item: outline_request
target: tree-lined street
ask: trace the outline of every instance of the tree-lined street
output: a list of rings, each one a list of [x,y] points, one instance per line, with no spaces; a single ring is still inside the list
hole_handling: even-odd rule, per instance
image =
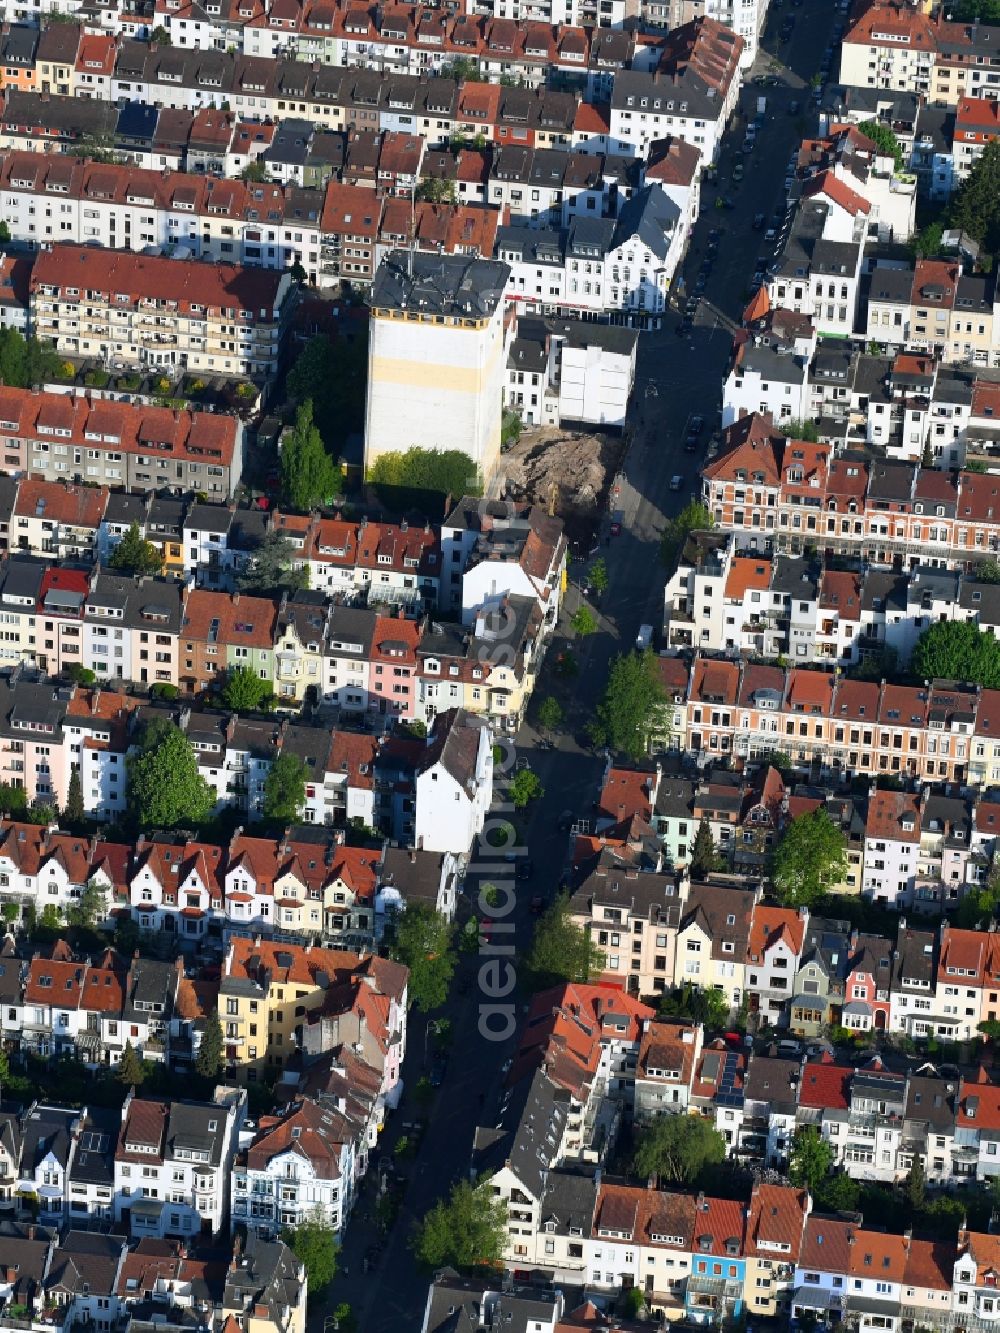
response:
[[[612,537],[607,514],[598,538],[606,590],[595,600],[582,593],[597,557],[574,563],[560,621],[535,696],[557,699],[562,717],[551,707],[517,736],[516,754],[527,759],[545,791],[515,818],[534,864],[531,879],[520,883],[515,918],[519,950],[526,950],[533,919],[528,905],[537,893],[550,900],[564,872],[568,841],[562,813],[587,816],[605,763],[585,734],[603,694],[614,657],[633,648],[641,624],[661,624],[664,572],[659,549],[665,524],[699,493],[698,474],[712,430],[717,426],[721,382],[727,366],[732,333],[744,305],[763,238],[752,222],[759,211],[771,216],[784,199],[783,182],[789,155],[800,140],[813,109],[806,90],[837,13],[819,0],[804,0],[791,41],[760,55],[754,72],[777,74],[778,87],[745,87],[742,105],[754,109],[757,91],[767,96],[767,112],[742,184],[731,181],[745,126],[740,122],[727,134],[719,165],[717,189],[705,188],[706,208],[696,226],[685,270],[686,289],[691,290],[714,228],[725,229],[689,336],[677,337],[678,313],[671,311],[663,329],[641,335],[633,421],[613,507],[622,513],[622,534]],[[406,1184],[398,1219],[383,1241],[377,1237],[374,1191],[363,1196],[347,1229],[341,1270],[325,1303],[310,1314],[312,1333],[319,1333],[335,1304],[349,1302],[364,1333],[401,1333],[420,1328],[429,1274],[415,1259],[410,1244],[413,1227],[468,1169],[475,1125],[495,1112],[503,1062],[514,1046],[484,1040],[478,1032],[479,995],[472,958],[462,958],[457,972],[470,980],[453,988],[443,1011],[452,1024],[453,1051],[447,1077],[426,1115],[426,1126],[414,1156],[401,1165]],[[386,1163],[405,1122],[417,1119],[412,1093],[427,1060],[423,1017],[412,1010],[403,1104],[387,1127],[378,1148]],[[686,426],[693,413],[705,418],[700,455],[683,452]],[[583,605],[593,614],[595,632],[579,635],[571,625]],[[577,673],[562,683],[555,672],[560,653],[572,653]],[[734,209],[724,212],[713,207],[718,193],[732,197]],[[681,492],[670,491],[670,478],[677,473],[685,478]],[[788,114],[791,100],[800,102],[800,114]]]

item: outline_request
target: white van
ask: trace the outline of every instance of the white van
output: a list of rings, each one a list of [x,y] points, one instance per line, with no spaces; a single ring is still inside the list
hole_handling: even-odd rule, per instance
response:
[[[642,624],[638,632],[636,639],[636,647],[638,651],[643,652],[647,650],[651,645],[653,633],[653,626],[650,624]]]

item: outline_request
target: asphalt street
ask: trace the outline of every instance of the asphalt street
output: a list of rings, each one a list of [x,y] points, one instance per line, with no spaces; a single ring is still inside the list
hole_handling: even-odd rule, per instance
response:
[[[517,755],[528,759],[546,789],[519,827],[533,863],[533,877],[522,886],[514,916],[519,947],[531,937],[530,899],[537,892],[551,897],[565,868],[567,836],[558,823],[566,810],[587,817],[605,760],[587,744],[584,729],[603,691],[612,657],[633,646],[640,624],[660,625],[664,572],[657,554],[664,525],[698,490],[698,474],[710,435],[718,427],[721,383],[727,366],[732,334],[747,299],[755,261],[765,250],[763,233],[751,225],[757,212],[771,217],[784,200],[784,178],[789,155],[816,122],[808,81],[816,70],[838,13],[826,0],[805,0],[798,8],[785,0],[770,17],[763,47],[752,74],[777,75],[778,87],[757,87],[748,79],[741,98],[742,115],[727,134],[719,164],[717,188],[704,187],[705,209],[696,226],[685,268],[686,289],[692,289],[713,227],[723,233],[690,336],[677,337],[678,316],[672,311],[662,330],[641,335],[633,418],[614,508],[623,511],[622,535],[610,537],[610,514],[603,520],[599,549],[607,564],[610,585],[595,609],[601,629],[581,644],[573,643],[567,620],[582,601],[587,571],[582,563],[571,566],[571,583],[538,690],[559,693],[568,714],[552,748],[540,748],[538,735],[527,725],[517,737]],[[453,1049],[445,1081],[427,1115],[427,1127],[416,1156],[402,1167],[407,1183],[398,1222],[381,1241],[374,1222],[374,1170],[346,1231],[341,1270],[325,1302],[310,1311],[310,1333],[332,1329],[331,1312],[340,1301],[350,1303],[362,1333],[408,1333],[421,1327],[429,1276],[415,1264],[408,1245],[414,1223],[468,1171],[474,1127],[494,1109],[504,1063],[514,1044],[486,1041],[477,1030],[482,997],[476,979],[477,961],[465,959],[469,990],[453,994],[444,1012],[453,1023]],[[740,184],[733,183],[732,171],[759,93],[767,98],[766,118]],[[425,1065],[424,1019],[413,1012],[404,1072],[405,1085],[412,1090]],[[419,1114],[405,1094],[402,1106],[390,1120],[379,1144],[387,1159],[404,1123]],[[571,682],[556,683],[550,675],[559,653],[569,646],[577,657],[580,671]],[[705,419],[700,455],[683,452],[687,422],[694,412]],[[792,38],[779,44],[776,33],[788,13],[796,17]],[[362,1259],[377,1240],[381,1252],[367,1273]],[[718,193],[732,198],[734,209],[720,212],[713,204]],[[685,478],[679,493],[669,488],[675,473]],[[788,113],[793,98],[801,104],[798,114]]]

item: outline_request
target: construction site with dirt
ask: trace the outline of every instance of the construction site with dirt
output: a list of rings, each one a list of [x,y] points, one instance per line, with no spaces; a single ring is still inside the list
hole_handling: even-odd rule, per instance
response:
[[[516,443],[504,452],[501,466],[504,474],[506,494],[513,499],[530,501],[563,520],[568,540],[578,552],[589,550],[608,502],[608,495],[625,453],[628,441],[621,434],[571,431],[556,427],[525,429]]]

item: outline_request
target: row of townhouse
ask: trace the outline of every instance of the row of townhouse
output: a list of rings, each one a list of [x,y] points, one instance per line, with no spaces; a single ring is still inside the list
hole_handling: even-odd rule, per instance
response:
[[[162,252],[150,265],[131,258],[113,273],[116,304],[120,287],[136,287],[144,300],[156,302],[158,284],[177,289],[170,299],[182,301],[186,276],[205,271],[180,260],[210,261],[217,266],[218,304],[254,308],[253,319],[259,322],[261,302],[282,305],[288,298],[280,280],[268,278],[258,293],[238,266],[278,274],[298,263],[313,283],[330,283],[344,276],[361,285],[370,280],[384,257],[401,244],[412,242],[418,250],[492,254],[500,213],[494,208],[419,201],[414,205],[358,179],[331,180],[310,188],[222,179],[203,174],[89,161],[35,151],[11,151],[0,172],[0,214],[15,240],[40,251],[69,244],[139,253]],[[589,156],[581,166],[580,208],[609,208],[610,181],[622,173],[612,168],[608,182],[587,172],[586,163],[604,162]],[[378,164],[410,145],[421,160],[424,141],[393,131],[370,135]],[[187,351],[211,351],[215,331],[210,288],[191,314],[205,314],[204,350],[195,345]],[[191,356],[187,362],[156,360],[150,323],[138,325],[151,342],[147,365],[185,365],[192,370],[213,368]],[[26,319],[42,318],[29,293]],[[128,354],[109,346],[108,359],[129,360]],[[114,333],[125,317],[116,305]],[[170,305],[156,304],[154,313],[172,312]],[[43,320],[35,331],[56,334]],[[567,208],[572,206],[573,190],[566,189]],[[67,346],[65,350],[86,354],[88,349]],[[195,336],[199,326],[195,320],[188,331]],[[42,253],[37,264],[52,264]],[[237,370],[219,363],[214,368]]]
[[[938,680],[916,687],[842,678],[839,674],[811,668],[749,663],[697,655],[691,663],[675,658],[659,659],[667,698],[662,717],[651,724],[656,744],[665,749],[691,752],[699,766],[719,760],[763,758],[777,749],[787,755],[793,767],[823,778],[852,773],[873,778],[890,774],[923,782],[951,782],[970,787],[990,787],[1000,780],[995,735],[996,692]]]
[[[761,1021],[813,1037],[832,1026],[968,1040],[998,1014],[998,966],[993,932],[959,929],[944,920],[938,930],[915,930],[901,915],[896,943],[853,930],[843,921],[810,919],[809,912],[777,907],[763,898],[761,888],[745,888],[747,878],[760,880],[768,851],[791,822],[822,808],[845,830],[848,853],[844,880],[833,889],[902,912],[933,915],[956,908],[968,890],[981,884],[996,853],[1000,813],[993,798],[973,799],[947,787],[911,792],[873,788],[866,798],[826,798],[810,788],[787,788],[777,771],[766,768],[749,781],[719,770],[698,781],[670,774],[610,770],[597,809],[596,832],[577,835],[570,881],[572,915],[604,955],[603,980],[636,995],[652,995],[689,984],[719,990],[733,1012],[743,1005]],[[708,828],[729,872],[706,884],[693,884],[685,868],[699,827]]]
[[[606,144],[610,151],[644,160],[653,142],[674,136],[698,148],[704,163],[713,164],[718,160],[722,139],[738,101],[745,50],[743,38],[704,13],[666,34],[659,63],[654,69],[631,68],[615,73],[607,116]]]
[[[582,1282],[598,1297],[611,1298],[633,1287],[643,1294],[646,1306],[669,1321],[683,1319],[696,1326],[715,1326],[726,1319],[771,1317],[790,1327],[814,1326],[901,1330],[917,1327],[938,1331],[981,1327],[996,1314],[996,1237],[963,1229],[946,1244],[905,1231],[900,1234],[867,1227],[859,1216],[828,1215],[815,1211],[809,1194],[788,1185],[756,1183],[745,1201],[661,1189],[616,1178],[587,1179],[567,1170],[554,1169],[547,1176],[542,1197],[543,1220],[524,1249],[528,1258],[507,1256],[507,1266],[515,1273],[542,1269],[557,1283]]]
[[[801,317],[771,308],[765,289],[760,290],[745,313],[746,327],[734,339],[733,358],[723,388],[723,426],[755,413],[771,416],[778,425],[800,420],[815,421],[819,437],[844,451],[871,448],[880,458],[915,463],[923,461],[942,469],[957,469],[974,459],[988,459],[993,447],[995,386],[978,368],[996,357],[992,350],[992,303],[983,305],[983,348],[953,344],[956,359],[945,360],[932,352],[893,351],[890,339],[888,355],[876,355],[838,339],[817,339],[810,323],[800,323]],[[955,319],[955,338],[964,338],[967,314]],[[970,278],[972,288],[981,290],[981,278]]]
[[[617,220],[576,217],[566,230],[525,226],[502,226],[497,231],[495,256],[510,267],[506,296],[519,312],[555,314],[564,312],[593,317],[611,310],[641,321],[662,319],[689,237],[689,222],[659,184],[653,183],[635,194],[623,207]]]
[[[615,34],[601,38],[595,74],[588,82],[586,103],[575,93],[550,89],[500,86],[426,75],[290,61],[218,51],[202,52],[125,40],[117,46],[113,69],[81,111],[92,128],[114,138],[118,123],[118,108],[132,102],[171,111],[228,110],[239,119],[253,122],[298,117],[324,129],[400,130],[441,146],[455,136],[533,147],[585,147],[643,158],[650,142],[673,134],[699,148],[705,161],[713,161],[739,91],[743,40],[713,19],[702,16],[676,29],[636,56],[629,38]],[[31,138],[56,140],[64,134],[65,98],[14,88],[7,93],[0,131],[4,146],[26,148]],[[615,91],[609,117],[593,104],[606,101]],[[219,161],[219,143],[209,150],[209,161]],[[505,28],[518,41],[519,26],[511,22]],[[136,147],[146,145],[141,118]],[[258,149],[265,152],[270,134],[265,131]]]
[[[748,774],[710,767],[697,777],[675,765],[647,770],[608,769],[595,812],[593,841],[579,845],[583,914],[612,893],[605,883],[617,863],[635,880],[639,871],[657,871],[660,883],[637,876],[643,899],[665,889],[670,873],[684,872],[689,866],[698,829],[706,825],[726,873],[761,878],[768,854],[792,821],[821,808],[844,834],[847,860],[841,879],[830,891],[864,898],[895,910],[923,914],[954,911],[967,893],[983,884],[996,853],[995,832],[1000,823],[994,791],[970,794],[953,786],[926,786],[918,791],[890,791],[874,787],[866,794],[822,794],[813,786],[788,781],[766,762]],[[650,939],[633,927],[632,960],[620,955],[616,971],[647,977],[657,970],[669,982],[670,954],[661,948],[657,968],[650,968]]]
[[[900,563],[906,569],[922,562],[941,566],[964,565],[989,558],[1000,544],[995,513],[996,476],[971,470],[941,470],[890,459],[875,459],[849,450],[839,454],[829,442],[810,443],[777,436],[771,417],[754,412],[736,421],[725,433],[722,451],[702,470],[702,497],[716,525],[735,531],[740,549],[802,552],[808,546],[885,565]],[[992,420],[996,386],[978,384],[973,409],[975,422]]]
[[[323,938],[369,950],[381,940],[387,919],[413,901],[424,903],[444,916],[454,918],[466,854],[421,847],[347,847],[334,832],[296,824],[275,839],[237,831],[227,844],[200,842],[184,834],[142,835],[134,846],[60,831],[58,827],[5,821],[0,828],[0,898],[6,904],[41,913],[49,906],[61,915],[77,904],[87,887],[101,895],[103,920],[132,919],[144,932],[167,934],[184,946],[225,935],[262,933],[287,938]],[[103,963],[104,973],[72,970],[73,1004],[58,984],[62,1010],[72,1009],[76,1017],[37,1011],[29,1024],[24,1014],[8,1015],[1,1027],[13,1041],[23,1026],[27,1039],[52,1053],[85,1037],[101,1038],[94,1063],[116,1063],[125,1040],[162,1051],[165,1039],[163,1023],[170,1006],[170,978],[158,977],[165,996],[155,1007],[161,1017],[155,1030],[132,1030],[136,990],[152,988],[156,965],[137,962],[134,976],[126,975],[112,956]],[[428,822],[440,817],[444,788],[455,781],[447,765],[439,761],[416,777],[417,805],[429,808],[431,787],[435,798]],[[98,998],[114,1031],[108,1031],[98,1016],[88,1016],[87,998]],[[12,996],[25,977],[13,965],[7,969]],[[35,989],[30,999],[37,1004],[48,998]],[[458,843],[451,830],[440,840]],[[400,768],[390,769],[394,782]]]
[[[1000,51],[993,27],[973,21],[952,21],[943,7],[934,13],[893,0],[880,0],[851,20],[841,42],[840,83],[863,88],[913,93],[932,104],[955,108],[963,97],[996,99],[1000,94]]]
[[[996,367],[1000,362],[1000,331],[996,327],[997,296],[995,284],[988,274],[966,273],[960,260],[918,260],[913,268],[876,263],[871,270],[867,305],[862,323],[866,338],[892,352],[906,350],[926,355],[910,360],[911,372],[921,361],[966,362],[979,366]],[[926,396],[929,386],[917,379],[911,382],[909,395],[917,399]]]
[[[428,740],[254,718],[182,706],[148,706],[134,696],[99,687],[85,689],[45,682],[18,668],[0,677],[4,765],[8,782],[24,791],[28,803],[64,807],[73,773],[78,771],[85,808],[96,818],[111,820],[126,809],[128,754],[140,743],[147,725],[171,722],[186,735],[219,812],[233,808],[252,822],[260,817],[268,775],[279,754],[291,754],[301,761],[305,782],[302,822],[321,827],[359,820],[397,840],[427,850],[465,855],[482,826],[493,792],[491,728],[484,703],[478,715],[455,705],[427,714]],[[446,820],[433,795],[447,787],[453,796]],[[475,668],[466,674],[469,691],[489,688],[476,684]],[[466,683],[458,673],[455,690],[458,705]]]
[[[3,944],[2,1029],[5,1049],[51,1059],[76,1057],[95,1069],[118,1066],[126,1047],[179,1073],[190,1069],[209,1020],[216,1013],[223,1028],[225,1075],[241,1083],[278,1079],[290,1099],[303,1093],[336,1101],[339,1087],[368,1104],[358,1142],[358,1163],[362,1171],[387,1107],[397,1104],[406,1038],[407,969],[363,948],[361,952],[301,943],[310,930],[285,929],[281,939],[269,939],[243,923],[251,916],[238,907],[257,900],[257,926],[269,931],[271,914],[261,909],[277,899],[289,904],[295,879],[302,902],[354,899],[352,884],[363,890],[363,876],[350,876],[363,858],[342,857],[337,866],[323,865],[321,847],[296,838],[283,849],[236,835],[223,873],[219,861],[227,850],[160,838],[140,847],[119,871],[125,881],[115,889],[116,914],[127,912],[130,893],[150,919],[179,919],[182,912],[218,920],[223,893],[233,915],[233,932],[218,962],[191,971],[179,957],[173,962],[120,955],[110,948],[93,958],[74,955],[64,941],[22,957],[10,937]],[[42,854],[41,877],[61,868],[59,843],[69,844],[69,835],[52,834],[53,855]],[[26,848],[11,849],[17,829],[5,836],[5,867],[30,860]],[[54,1211],[72,1217],[71,1190],[53,1191]],[[402,887],[407,873],[397,859],[387,860],[386,880]],[[229,1130],[234,1144],[246,1113],[244,1096],[226,1101],[242,1108]],[[223,1200],[212,1204],[213,1234],[224,1224]],[[17,1191],[6,1178],[2,1197],[12,1203]],[[177,896],[205,906],[167,907]],[[418,900],[420,866],[411,880]],[[261,875],[276,874],[278,890]],[[17,1162],[6,1175],[17,1180]]]
[[[539,146],[569,146],[580,98],[576,94],[546,89],[501,88],[498,101],[490,88],[450,78],[399,74],[381,75],[377,70],[347,69],[225,52],[184,51],[152,43],[124,41],[117,48],[113,74],[99,99],[113,107],[102,114],[99,106],[89,113],[99,123],[115,128],[118,107],[128,103],[146,104],[165,110],[223,109],[224,102],[240,120],[263,121],[297,115],[325,128],[397,129],[420,135],[433,144],[445,143],[454,134]],[[6,122],[29,130],[35,123],[44,134],[45,119],[39,107],[40,94],[10,90]]]
[[[944,620],[968,621],[1000,638],[1000,599],[992,586],[963,571],[918,565],[907,574],[854,562],[834,568],[813,557],[758,553],[740,554],[734,536],[700,532],[691,535],[665,588],[663,623],[664,644],[672,650],[699,649],[706,653],[792,659],[797,663],[833,664],[845,667],[888,653],[905,667],[919,638],[931,625]]]
[[[441,531],[442,572],[430,534],[372,525],[280,516],[274,531],[296,530],[297,543],[322,572],[320,588],[269,598],[196,586],[168,576],[127,576],[89,562],[82,549],[106,493],[83,491],[92,511],[78,527],[57,517],[84,508],[71,488],[21,483],[27,496],[39,492],[33,514],[9,520],[30,541],[33,521],[43,556],[13,552],[0,561],[0,600],[4,628],[0,654],[6,666],[24,665],[53,674],[88,664],[103,684],[130,681],[178,686],[191,694],[218,688],[232,669],[251,668],[288,707],[315,697],[349,714],[430,722],[439,713],[464,706],[514,730],[524,713],[544,647],[558,614],[567,547],[559,523],[536,510],[493,517],[474,502],[453,512]],[[159,507],[166,523],[172,507],[179,537],[206,536],[196,547],[181,547],[192,564],[205,552],[224,568],[226,530],[237,527],[227,509],[219,526],[208,506],[158,502],[146,509],[146,532],[168,544],[174,533],[151,531]],[[461,622],[438,623],[425,616],[436,584],[442,609],[460,612]],[[123,516],[136,523],[144,515],[140,505],[127,505]],[[51,518],[45,517],[47,488],[56,495]],[[183,528],[185,512],[202,527]],[[51,557],[75,561],[68,569]],[[421,564],[432,573],[421,579]]]
[[[117,23],[100,31],[89,15],[78,15],[87,22],[11,23],[0,39],[4,87],[90,98],[105,96],[114,72],[116,48],[125,39],[149,40],[153,30],[165,32],[175,52],[228,53],[336,67],[364,67],[390,73],[439,76],[462,64],[495,84],[502,76],[532,87],[550,82],[585,87],[608,71],[630,62],[650,45],[631,33],[596,31],[594,22],[583,26],[575,14],[517,16],[468,12],[443,15],[431,6],[399,3],[388,8],[340,3],[320,8],[279,6],[267,17],[262,6],[248,1],[225,12],[194,11],[190,5],[163,1],[142,32],[125,33]],[[609,4],[622,11],[627,0],[609,0]],[[597,0],[583,0],[595,9]]]
[[[231,593],[269,537],[287,541],[294,568],[308,571],[310,589],[339,604],[420,614],[438,609],[473,629],[483,610],[509,596],[536,603],[545,633],[556,621],[568,548],[560,521],[531,505],[460,499],[441,524],[345,520],[340,513],[299,515],[280,510],[266,511],[202,499],[186,478],[205,476],[205,492],[227,492],[239,477],[243,439],[239,422],[232,418],[15,389],[0,389],[4,459],[9,474],[0,479],[0,554],[28,580],[32,569],[44,576],[52,561],[101,564],[90,583],[118,577],[104,567],[133,524],[161,557],[163,576],[155,585],[165,589],[171,578],[189,586],[186,594],[177,589],[170,603],[198,591]],[[153,451],[169,451],[185,461],[174,478]],[[73,428],[66,445],[57,444],[56,423],[65,408]],[[218,457],[218,465],[193,461],[206,455]],[[29,581],[17,596],[25,603]],[[134,671],[111,673],[139,679]]]
[[[506,296],[520,308],[603,314],[608,309],[660,313],[698,212],[698,152],[679,139],[656,143],[640,189],[621,160],[598,155],[507,147],[484,161],[474,204],[436,204],[377,196],[367,184],[331,182],[318,191],[240,182],[52,158],[40,153],[11,153],[0,175],[0,211],[16,240],[43,247],[29,282],[28,320],[62,350],[81,355],[100,353],[125,365],[141,364],[198,370],[223,368],[212,327],[182,320],[166,302],[147,305],[158,285],[185,290],[187,274],[201,271],[183,256],[274,271],[299,262],[313,281],[344,279],[365,284],[392,250],[412,244],[419,252],[495,255],[513,263]],[[110,324],[99,307],[86,307],[92,323],[84,323],[78,308],[52,307],[37,294],[52,295],[50,244],[57,241],[58,273],[76,264],[63,254],[65,247],[102,245],[137,251],[159,246],[165,256],[145,264],[138,258],[107,261],[125,267],[112,275],[116,303]],[[428,154],[433,179],[449,182],[457,170],[453,153]],[[260,218],[286,216],[293,208],[305,219],[283,237],[281,227],[261,229]],[[124,284],[146,297],[127,318],[117,288]],[[233,373],[261,374],[259,363],[228,364]],[[150,339],[143,356],[134,344],[137,330]],[[89,290],[94,300],[111,279],[106,275]],[[83,333],[125,341],[87,341]],[[165,334],[153,339],[153,325]]]
[[[28,321],[34,335],[65,355],[96,359],[116,369],[150,368],[240,376],[262,381],[276,374],[295,293],[291,275],[260,268],[97,248],[88,244],[58,243],[45,246],[36,256],[29,281]],[[71,403],[68,399],[63,410],[71,416]],[[62,430],[70,434],[73,426],[67,421]]]
[[[6,1262],[0,1296],[4,1326],[68,1332],[83,1323],[101,1333],[128,1326],[136,1330],[198,1328],[207,1333],[244,1326],[253,1333],[304,1333],[307,1281],[305,1267],[281,1240],[268,1241],[254,1236],[233,1245],[226,1258],[209,1241],[188,1235],[167,1241],[144,1236],[129,1240],[122,1228],[107,1223],[101,1232],[70,1224],[66,1231],[32,1222],[2,1219],[0,1229]],[[89,1128],[92,1118],[102,1113],[86,1111],[75,1113],[88,1127],[84,1132],[92,1140],[117,1139],[117,1125]],[[35,1108],[53,1116],[52,1132],[61,1135],[60,1108]],[[89,1184],[87,1168],[82,1166],[73,1175]]]
[[[0,391],[0,448],[4,471],[0,528],[0,549],[63,559],[85,556],[97,550],[106,556],[130,525],[133,508],[141,522],[157,492],[201,493],[216,503],[227,500],[241,480],[244,451],[244,428],[239,417],[144,405],[105,398],[4,386]],[[191,561],[171,560],[154,522],[146,520],[147,536],[163,550],[165,568],[189,573]],[[114,496],[108,488],[124,489],[137,494]]]
[[[653,1020],[650,1010],[611,987],[569,985],[535,996],[510,1068],[497,1121],[484,1123],[476,1132],[472,1168],[507,1206],[506,1266],[515,1274],[542,1270],[557,1284],[575,1282],[602,1296],[637,1287],[652,1311],[702,1324],[744,1315],[783,1318],[807,1309],[861,1312],[878,1296],[890,1321],[879,1326],[898,1329],[903,1302],[929,1326],[949,1327],[953,1302],[966,1304],[951,1267],[933,1243],[865,1231],[859,1217],[850,1220],[858,1250],[832,1251],[822,1274],[814,1272],[827,1218],[814,1219],[822,1230],[809,1242],[811,1201],[805,1192],[785,1185],[755,1184],[746,1202],[673,1192],[612,1179],[603,1172],[625,1115],[701,1114],[717,1125],[733,1158],[760,1166],[786,1169],[791,1140],[798,1125],[816,1125],[831,1144],[839,1168],[862,1180],[899,1181],[917,1157],[937,1185],[977,1176],[978,1150],[995,1149],[996,1087],[939,1077],[931,1067],[909,1075],[894,1075],[875,1061],[861,1068],[836,1066],[828,1055],[813,1062],[751,1054],[721,1039],[704,1046],[700,1026],[677,1020]],[[894,1263],[874,1261],[876,1246],[891,1247]],[[859,969],[871,965],[870,953],[856,948]],[[926,1269],[936,1255],[936,1276]]]

